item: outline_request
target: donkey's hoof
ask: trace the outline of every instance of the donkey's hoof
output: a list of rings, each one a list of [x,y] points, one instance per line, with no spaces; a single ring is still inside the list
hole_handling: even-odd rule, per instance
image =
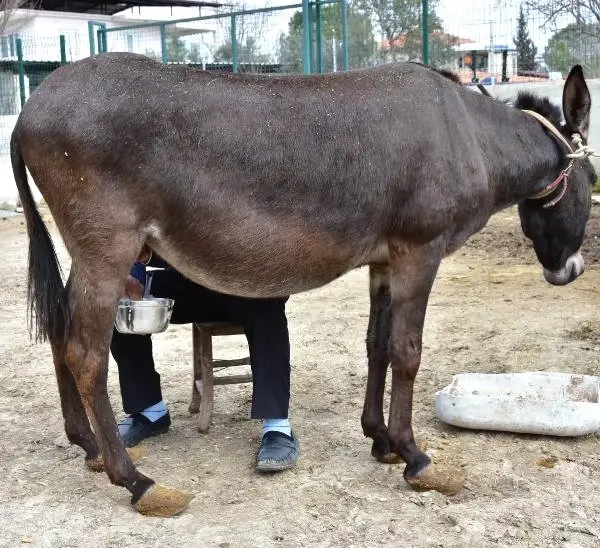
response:
[[[446,495],[454,495],[462,488],[466,480],[466,472],[462,469],[450,466],[438,464],[431,464],[415,477],[405,477],[408,484],[416,491],[423,491],[434,490]]]
[[[91,471],[96,472],[104,472],[104,465],[103,456],[99,455],[93,458],[86,458],[85,463],[86,467]]]
[[[143,515],[157,517],[171,517],[180,513],[185,510],[190,502],[194,498],[193,494],[165,487],[158,484],[153,484],[148,488],[137,502],[133,505],[135,509]]]
[[[387,464],[391,464],[403,462],[402,458],[391,450],[391,447],[386,433],[383,434],[379,433],[373,439],[371,454],[377,461]]]
[[[374,458],[380,462],[387,464],[392,464],[403,463],[404,461],[400,455],[391,451],[388,442],[381,437],[377,437],[373,443],[371,453]],[[422,452],[426,451],[428,445],[427,440],[423,439],[417,441],[417,445]],[[382,451],[387,450],[387,453]]]
[[[376,452],[375,448],[373,448],[371,453],[374,458],[379,462],[386,464],[396,464],[404,462],[401,456],[395,453],[391,452],[381,454],[381,453]]]
[[[104,472],[105,470],[103,457],[99,454],[97,457],[91,458],[86,458],[85,461],[86,467],[90,470],[94,472]],[[126,450],[129,456],[133,463],[137,463],[145,456],[145,452],[143,448],[138,446],[131,448],[127,448]]]

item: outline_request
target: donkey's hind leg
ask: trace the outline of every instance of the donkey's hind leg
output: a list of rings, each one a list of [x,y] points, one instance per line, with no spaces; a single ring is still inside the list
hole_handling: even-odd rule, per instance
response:
[[[86,453],[86,464],[93,469],[97,468],[96,463],[100,462],[100,452],[94,435],[92,431],[73,376],[66,364],[64,356],[65,348],[65,340],[50,340],[51,345],[62,411],[64,420],[65,432],[69,441],[81,447]],[[70,277],[65,290],[68,299],[71,287],[71,279]]]
[[[55,369],[63,416],[66,435],[70,443],[80,446],[86,453],[85,460],[89,468],[94,469],[98,468],[95,463],[99,461],[100,453],[95,437],[92,431],[76,385],[72,375],[64,360],[62,347],[51,344],[53,352]]]
[[[364,435],[373,439],[371,454],[378,460],[385,463],[393,463],[401,461],[400,455],[391,452],[387,428],[384,421],[383,402],[387,372],[390,363],[389,350],[389,343],[391,327],[390,265],[373,264],[369,266],[370,286],[370,315],[366,341],[368,361],[368,375],[366,392],[361,422]]]
[[[191,500],[191,495],[156,485],[153,480],[138,472],[126,451],[118,430],[107,392],[108,355],[117,299],[122,292],[129,265],[137,256],[133,254],[116,264],[115,257],[94,263],[94,272],[87,270],[86,266],[74,264],[73,290],[76,304],[71,320],[71,328],[65,354],[66,362],[73,375],[94,430],[102,453],[105,469],[112,483],[127,488],[132,495],[132,504],[143,514],[167,517],[181,512]],[[113,250],[123,246],[112,246]]]

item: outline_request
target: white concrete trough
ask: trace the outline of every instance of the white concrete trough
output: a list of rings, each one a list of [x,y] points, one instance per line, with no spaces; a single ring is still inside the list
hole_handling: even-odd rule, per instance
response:
[[[524,372],[507,374],[491,374],[469,373],[454,375],[452,383],[436,393],[435,402],[437,416],[444,422],[462,428],[560,436],[579,436],[600,430],[600,377],[556,372]]]

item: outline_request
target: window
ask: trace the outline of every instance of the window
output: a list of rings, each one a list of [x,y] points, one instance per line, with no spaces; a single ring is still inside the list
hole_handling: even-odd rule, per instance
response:
[[[3,58],[16,57],[16,40],[18,37],[17,33],[10,34],[0,37],[0,57]]]

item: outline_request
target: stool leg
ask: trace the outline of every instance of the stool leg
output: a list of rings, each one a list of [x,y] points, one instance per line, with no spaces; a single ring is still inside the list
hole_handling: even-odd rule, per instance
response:
[[[197,387],[202,385],[201,358],[201,335],[200,330],[195,323],[192,327],[193,331],[193,371],[192,394],[191,400],[188,409],[191,414],[199,413],[201,395]]]
[[[213,413],[214,399],[213,366],[212,339],[212,333],[204,329],[198,329],[198,340],[200,363],[200,369],[201,377],[197,387],[199,392],[200,398],[198,429],[200,433],[208,433],[211,423]]]

